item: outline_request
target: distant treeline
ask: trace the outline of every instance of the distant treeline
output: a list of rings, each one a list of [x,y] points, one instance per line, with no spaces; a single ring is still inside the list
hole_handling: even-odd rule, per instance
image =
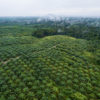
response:
[[[89,27],[83,27],[85,26],[81,27],[83,26],[73,25],[71,26],[66,28],[66,27],[57,28],[51,27],[53,28],[40,28],[38,29],[37,27],[37,31],[36,29],[32,34],[34,36],[39,38],[47,36],[58,35],[66,35],[78,38],[87,39],[87,40],[94,39],[100,39],[100,34],[99,30],[100,32],[100,27],[91,27],[93,26]]]

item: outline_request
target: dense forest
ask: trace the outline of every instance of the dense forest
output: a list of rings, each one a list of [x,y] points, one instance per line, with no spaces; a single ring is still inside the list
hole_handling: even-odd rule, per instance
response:
[[[0,100],[100,100],[100,18],[94,18],[72,17],[62,17],[49,16],[45,17],[0,17]]]

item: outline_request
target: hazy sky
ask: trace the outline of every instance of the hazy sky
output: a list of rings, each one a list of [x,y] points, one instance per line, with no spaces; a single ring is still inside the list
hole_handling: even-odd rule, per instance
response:
[[[0,16],[30,16],[45,15],[52,14],[59,15],[76,16],[100,16],[100,0],[0,0]]]

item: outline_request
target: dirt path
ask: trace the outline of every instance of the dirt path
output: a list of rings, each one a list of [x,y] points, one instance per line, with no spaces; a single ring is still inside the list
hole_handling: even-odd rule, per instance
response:
[[[2,64],[6,64],[12,60],[16,60],[20,58],[20,56],[16,56],[18,57],[8,59],[8,60],[2,62]]]

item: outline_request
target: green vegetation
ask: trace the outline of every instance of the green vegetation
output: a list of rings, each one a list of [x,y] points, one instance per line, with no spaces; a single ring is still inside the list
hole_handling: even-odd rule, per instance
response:
[[[55,34],[57,33],[56,29],[51,28],[51,26],[44,27],[44,26],[48,25],[44,22],[44,24],[43,28],[39,29],[43,23],[36,23],[32,25],[24,25],[25,23],[22,25],[18,24],[20,23],[14,24],[10,22],[8,24],[4,24],[2,23],[0,27],[0,61],[0,100],[99,100],[100,98],[100,44],[99,46],[100,41],[98,37],[97,36],[93,38],[92,36],[92,38],[88,36],[89,39],[85,38],[76,38],[76,36],[71,37],[66,34],[61,35]],[[38,36],[35,34],[40,34],[40,33],[44,35]],[[49,36],[49,34],[51,35],[52,34],[54,36]],[[20,30],[23,29],[22,31]],[[45,35],[44,33],[45,30]]]

